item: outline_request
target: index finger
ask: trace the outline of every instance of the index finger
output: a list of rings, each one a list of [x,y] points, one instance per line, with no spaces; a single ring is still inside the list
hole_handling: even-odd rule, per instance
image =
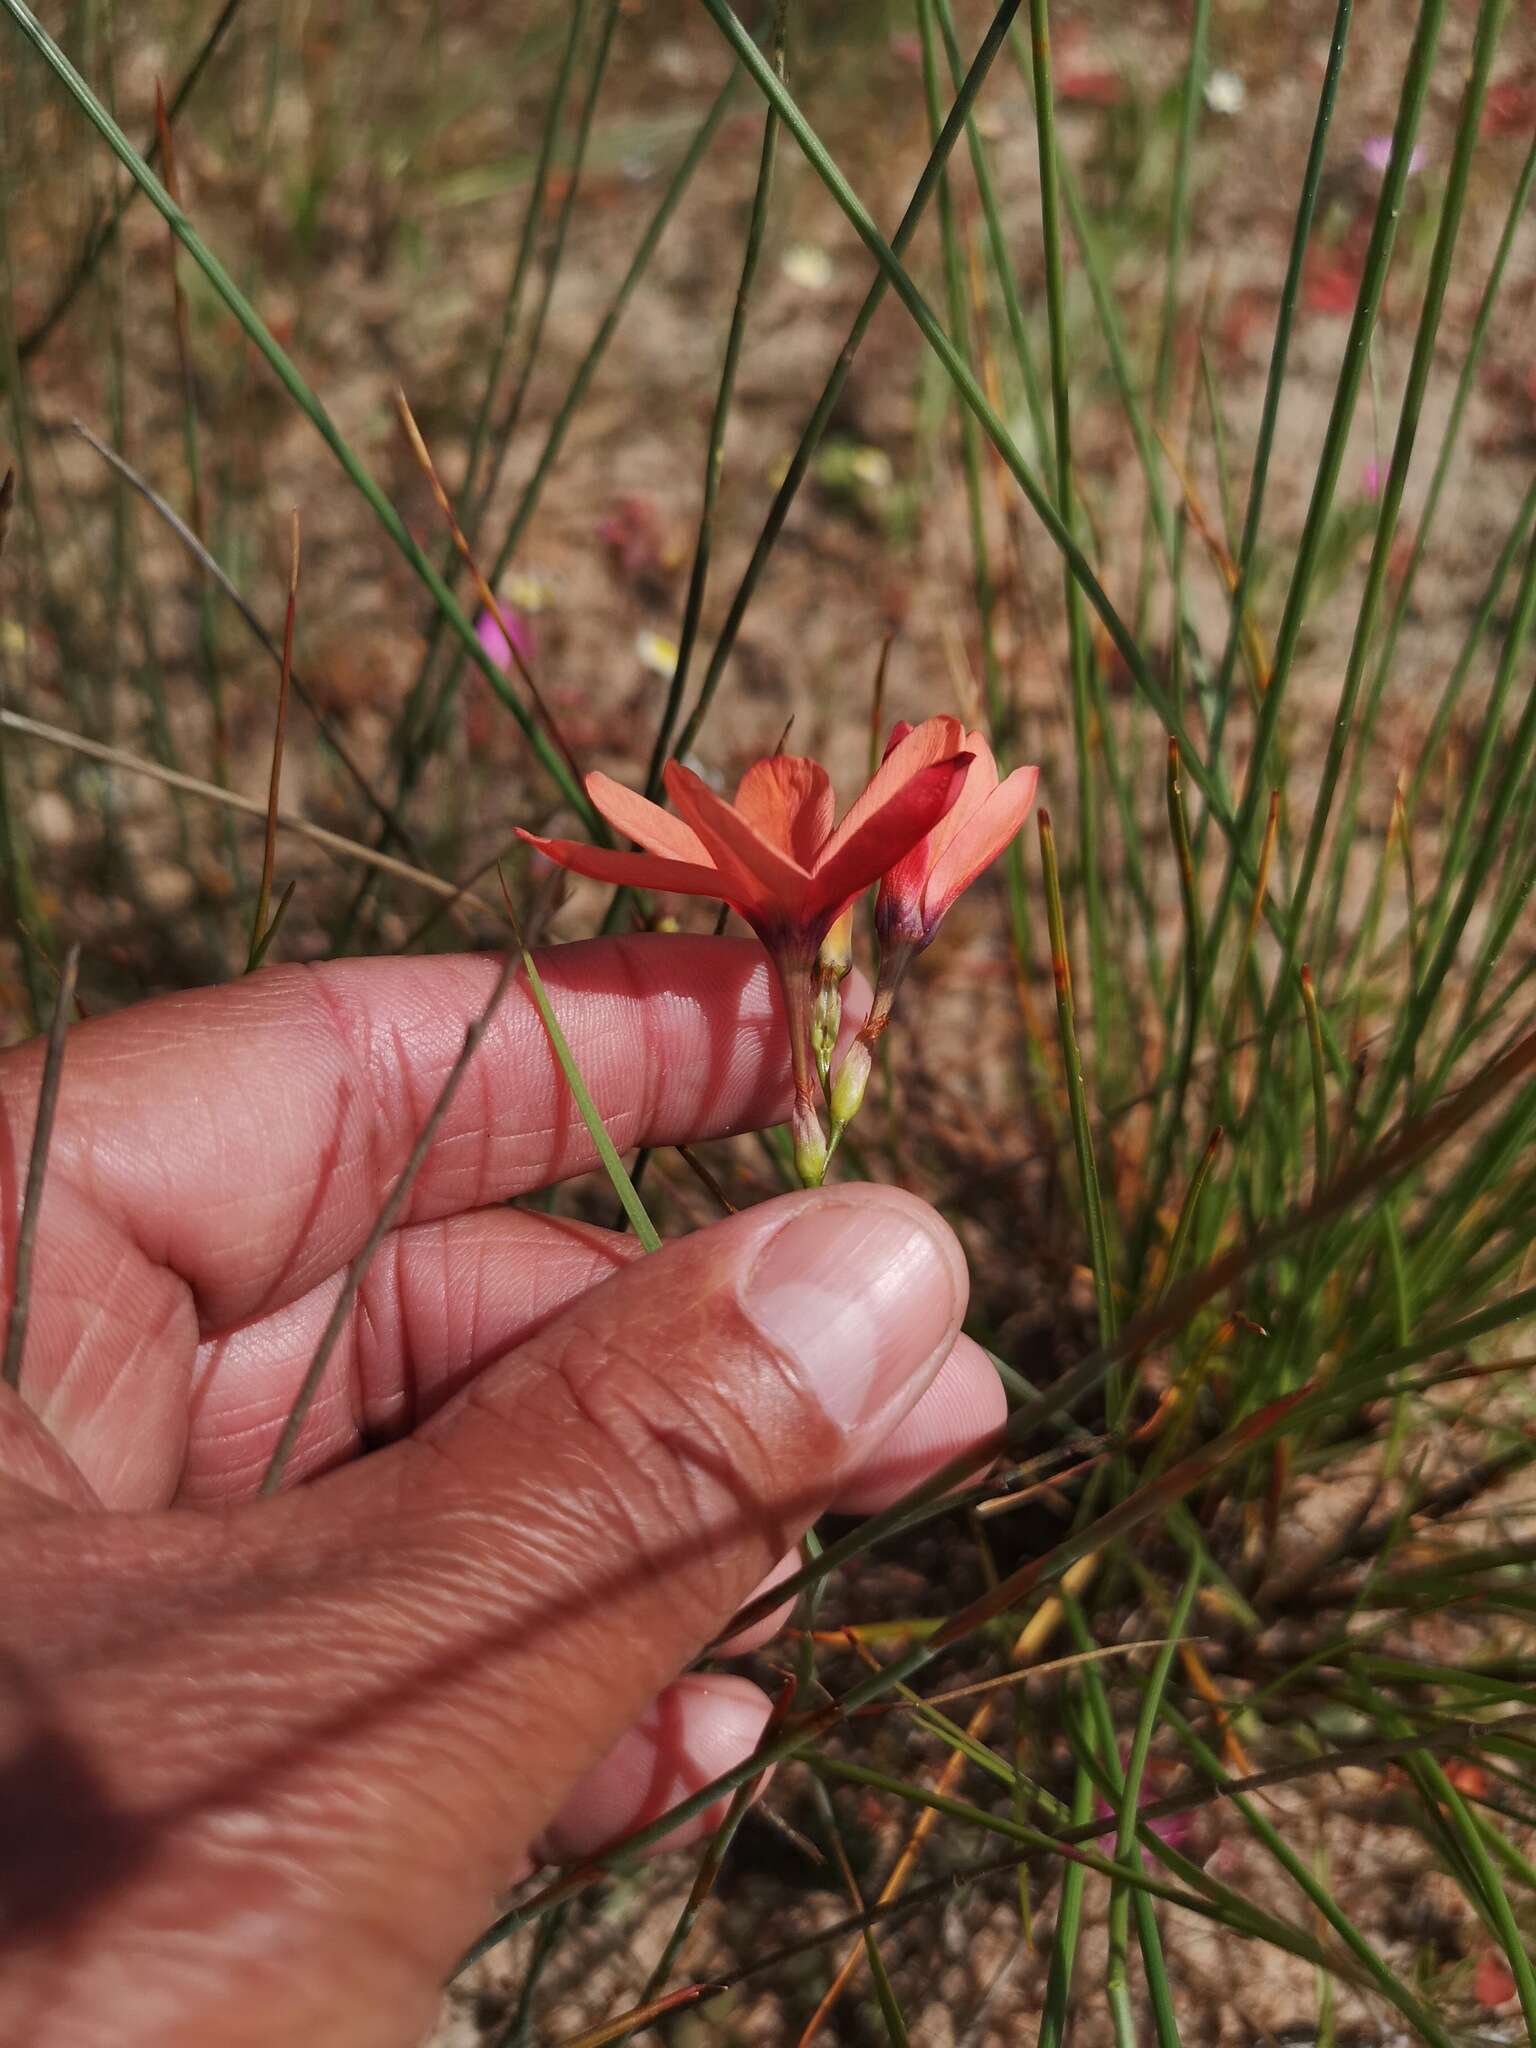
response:
[[[49,1171],[144,1255],[179,1275],[192,1291],[204,1331],[223,1329],[295,1299],[348,1261],[361,1246],[499,972],[494,955],[344,962],[272,969],[222,987],[169,996],[77,1028],[68,1037]],[[595,1104],[617,1147],[683,1142],[764,1126],[787,1115],[791,1090],[777,984],[760,946],[726,938],[638,936],[572,943],[540,956],[540,974]],[[507,990],[413,1184],[401,1222],[419,1222],[495,1203],[594,1166],[595,1151],[522,978]],[[31,1047],[0,1062],[0,1104],[9,1137],[0,1175],[14,1183],[27,1158],[41,1055]],[[19,1186],[5,1188],[6,1214],[19,1206]]]

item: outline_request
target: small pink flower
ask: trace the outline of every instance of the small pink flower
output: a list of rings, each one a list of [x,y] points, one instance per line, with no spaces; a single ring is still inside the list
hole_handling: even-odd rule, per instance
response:
[[[504,670],[513,671],[518,656],[525,665],[532,665],[535,657],[535,640],[531,622],[512,605],[501,601],[500,610],[507,632],[489,609],[483,609],[476,621],[476,636],[491,659]]]
[[[1374,501],[1379,497],[1382,479],[1381,465],[1374,459],[1366,464],[1362,473],[1362,487],[1367,498]]]
[[[1391,160],[1393,138],[1389,132],[1368,136],[1360,147],[1360,155],[1367,167],[1379,177],[1385,175]],[[1414,144],[1408,166],[1408,175],[1412,176],[1422,169],[1427,157],[1422,145]]]
[[[876,923],[883,950],[895,947],[926,948],[953,903],[1012,841],[1024,823],[1035,797],[1039,772],[1036,766],[1021,767],[999,782],[996,762],[983,734],[972,731],[962,743],[971,758],[959,795],[946,815],[915,848],[886,872],[877,898]],[[907,728],[899,724],[892,733],[892,748],[904,740]]]
[[[962,740],[969,760],[958,798],[926,836],[885,871],[877,897],[875,919],[881,949],[878,981],[870,1010],[858,1036],[846,1051],[833,1078],[830,1102],[834,1132],[842,1131],[860,1109],[872,1067],[874,1044],[889,1022],[894,1001],[912,959],[932,941],[940,923],[958,897],[1007,846],[1021,828],[1035,797],[1039,770],[1034,766],[1021,767],[1000,781],[991,749],[981,732],[971,732]],[[892,732],[887,758],[908,744],[909,727],[900,722]]]
[[[1208,1861],[1213,1844],[1208,1838],[1208,1830],[1201,1825],[1201,1810],[1195,1807],[1146,1822],[1149,1831],[1175,1853],[1203,1865]],[[1137,1809],[1153,1805],[1187,1782],[1183,1770],[1172,1760],[1153,1755],[1146,1758]],[[1095,1846],[1103,1856],[1114,1857],[1117,1834],[1112,1831],[1097,1838]],[[1101,1797],[1095,1795],[1095,1816],[1115,1820],[1115,1810]],[[1123,1770],[1129,1759],[1129,1749],[1122,1746],[1121,1761]]]

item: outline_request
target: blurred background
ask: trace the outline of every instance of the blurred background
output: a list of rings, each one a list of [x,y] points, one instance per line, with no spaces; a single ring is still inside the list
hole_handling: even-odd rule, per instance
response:
[[[1268,1164],[1190,1244],[1208,1255],[1321,1184],[1299,1009],[1284,1036],[1273,1117],[1233,1040],[1178,1083],[1190,1113],[1159,1131],[1156,1094],[1178,1073],[1180,952],[1190,928],[1145,678],[1242,789],[1272,652],[1284,647],[1285,690],[1249,838],[1271,782],[1285,792],[1274,874],[1282,900],[1295,878],[1377,549],[1385,601],[1368,617],[1368,727],[1318,887],[1343,966],[1314,956],[1337,1029],[1335,1155],[1354,1156],[1350,1074],[1392,1059],[1420,933],[1414,907],[1471,857],[1454,827],[1516,598],[1536,451],[1536,239],[1524,222],[1536,89],[1536,14],[1509,8],[1471,123],[1417,449],[1381,526],[1406,383],[1487,8],[1357,0],[1301,255],[1287,266],[1339,9],[1320,0],[1101,0],[1051,9],[1056,195],[1045,196],[1023,11],[904,258],[1026,463],[1059,501],[1059,404],[1070,394],[1073,524],[1140,655],[1140,676],[1092,608],[1070,639],[1060,553],[941,363],[888,293],[870,319],[813,447],[802,441],[877,271],[859,236],[789,133],[762,185],[762,94],[735,64],[715,19],[690,0],[80,0],[41,9],[51,46],[89,82],[95,116],[61,84],[11,10],[0,42],[0,373],[15,500],[0,565],[5,914],[0,928],[0,1028],[10,1042],[46,1022],[65,949],[81,944],[84,1013],[242,972],[252,951],[296,515],[293,691],[280,770],[284,813],[337,837],[278,832],[266,959],[309,962],[336,953],[505,943],[494,862],[547,942],[597,929],[607,894],[532,871],[516,826],[580,833],[524,673],[494,626],[483,626],[500,691],[450,624],[388,518],[484,623],[430,481],[401,426],[402,392],[522,659],[580,769],[640,785],[678,669],[690,581],[703,588],[679,709],[706,710],[687,756],[727,788],[788,729],[790,749],[823,759],[847,798],[867,771],[873,730],[951,710],[984,726],[1009,761],[1038,760],[1060,844],[1100,1173],[1129,1246],[1122,1308],[1154,1299],[1196,1160],[1220,1108],[1209,1059],[1231,1065]],[[985,1339],[1026,1382],[1044,1384],[1105,1333],[1102,1262],[1086,1244],[1034,831],[963,903],[906,998],[857,1166],[920,1188],[956,1219],[976,1272]],[[1515,1982],[1496,1912],[1421,1816],[1406,1778],[1264,1807],[1457,2040],[1515,2040]],[[792,93],[839,168],[888,237],[954,98],[947,8],[794,0],[784,63]],[[1229,1582],[1245,1621],[1221,1685],[1237,1685],[1254,1641],[1316,1651],[1294,1583],[1348,1556],[1413,1467],[1422,1419],[1373,1410],[1243,1484],[1206,1581]],[[1021,1913],[1014,1878],[901,1924],[889,1958],[913,2040],[1034,2040],[1054,1957],[1057,1868]],[[445,2008],[443,2045],[570,2037],[632,2001],[689,1873],[624,1880],[569,1922],[521,2007],[528,1940],[500,1953]],[[1174,1917],[1175,2006],[1189,2041],[1406,2040],[1406,2022],[1314,1962],[1249,1940],[1237,1982],[1218,1925]],[[722,1973],[846,1910],[792,1787],[744,1831],[692,1970]],[[839,1609],[866,1620],[960,1598],[1060,1525],[935,1523],[880,1566],[855,1567]],[[1527,1124],[1505,1130],[1497,1260],[1446,1242],[1443,1211],[1403,1213],[1431,1257],[1414,1315],[1478,1305],[1453,1270],[1492,1284],[1520,1274]],[[1529,954],[1530,812],[1514,795],[1496,830],[1522,832],[1465,919],[1468,942],[1499,926],[1485,986],[1514,1025]],[[825,1989],[830,1962],[814,1953],[680,2022],[676,2040],[795,2040]],[[175,257],[166,221],[112,158],[110,117],[172,185],[221,270],[308,390],[287,389],[194,248]],[[697,564],[712,424],[745,251],[761,230],[726,423],[705,579]],[[1104,1903],[1095,1892],[1068,2032],[1081,2044],[1126,2039],[1103,1981]],[[1241,540],[1278,322],[1290,323],[1260,525]],[[674,1157],[645,1183],[663,1228],[709,1219],[714,1198]],[[877,1888],[903,1835],[873,1797],[848,1811],[860,1875]],[[1438,14],[1421,115],[1394,167],[1392,139],[1418,22]],[[1254,1616],[1255,1546],[1290,1531],[1291,1606]],[[1394,1258],[1373,1242],[1348,1315],[1403,1337],[1388,1307]],[[898,2038],[866,1980],[823,2023],[822,2039]],[[1281,1882],[1247,1833],[1200,1840],[1240,1891]],[[773,1148],[722,1148],[716,1169],[737,1201],[777,1185]],[[1285,1726],[1282,1741],[1319,1746],[1374,1710],[1357,1694]],[[1207,917],[1220,879],[1220,834],[1186,784]],[[1454,1472],[1509,1450],[1507,1409],[1451,1459]],[[742,586],[780,489],[804,449],[781,535]],[[1400,188],[1390,266],[1378,274],[1374,237],[1386,180]],[[958,0],[951,18],[967,65],[992,10]],[[1481,1653],[1487,1631],[1412,1639],[1414,1655]],[[942,1756],[933,1734],[880,1738],[915,1771]],[[1272,1285],[1320,1298],[1346,1251]],[[1335,488],[1314,494],[1341,385]],[[1323,1343],[1314,1330],[1286,1354],[1299,1385]],[[1217,1421],[1243,1410],[1243,1343]],[[1363,291],[1380,307],[1351,359]],[[1210,1325],[1178,1355],[1208,1369]],[[605,1186],[577,1202],[603,1221],[615,1205]],[[1061,224],[1060,291],[1052,290],[1052,204]],[[200,546],[250,609],[248,620],[199,557]],[[708,930],[709,906],[659,906]],[[1104,1627],[1128,1628],[1133,1581]]]

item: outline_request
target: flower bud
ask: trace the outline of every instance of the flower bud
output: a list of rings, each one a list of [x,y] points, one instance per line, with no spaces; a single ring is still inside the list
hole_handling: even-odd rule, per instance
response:
[[[795,1165],[802,1185],[808,1188],[821,1186],[824,1178],[829,1155],[826,1138],[814,1105],[808,1098],[797,1096],[792,1115],[792,1131]]]
[[[841,1023],[841,999],[836,984],[823,982],[813,1000],[811,1023],[811,1040],[818,1076],[825,1089]]]
[[[818,965],[822,984],[841,982],[852,969],[852,928],[854,911],[852,904],[840,914],[820,946]]]
[[[834,1129],[839,1132],[855,1118],[862,1104],[872,1065],[872,1056],[869,1044],[862,1035],[852,1042],[840,1063],[832,1084],[830,1106]]]
[[[851,970],[853,908],[851,904],[837,919],[821,945],[817,966],[817,984],[812,1013],[812,1044],[819,1080],[826,1087],[841,1023],[841,1001],[838,986]]]

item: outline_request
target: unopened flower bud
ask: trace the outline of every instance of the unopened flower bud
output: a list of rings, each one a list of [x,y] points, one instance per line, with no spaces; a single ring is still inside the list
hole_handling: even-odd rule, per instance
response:
[[[871,1048],[862,1034],[852,1042],[840,1063],[832,1084],[830,1106],[834,1129],[840,1131],[855,1118],[862,1104],[872,1065]]]
[[[853,906],[849,905],[838,918],[828,932],[820,947],[818,965],[822,982],[841,982],[852,969],[852,940]]]
[[[851,905],[839,917],[824,939],[818,955],[816,991],[812,1011],[812,1043],[817,1070],[822,1086],[826,1088],[841,1023],[841,1005],[839,985],[851,970],[853,909]]]
[[[825,1088],[841,1024],[841,999],[835,982],[824,982],[813,999],[811,1027],[811,1039],[818,1076]]]
[[[808,1098],[797,1097],[792,1116],[792,1131],[795,1166],[802,1185],[808,1188],[821,1186],[824,1178],[829,1155],[826,1138],[814,1105]]]

